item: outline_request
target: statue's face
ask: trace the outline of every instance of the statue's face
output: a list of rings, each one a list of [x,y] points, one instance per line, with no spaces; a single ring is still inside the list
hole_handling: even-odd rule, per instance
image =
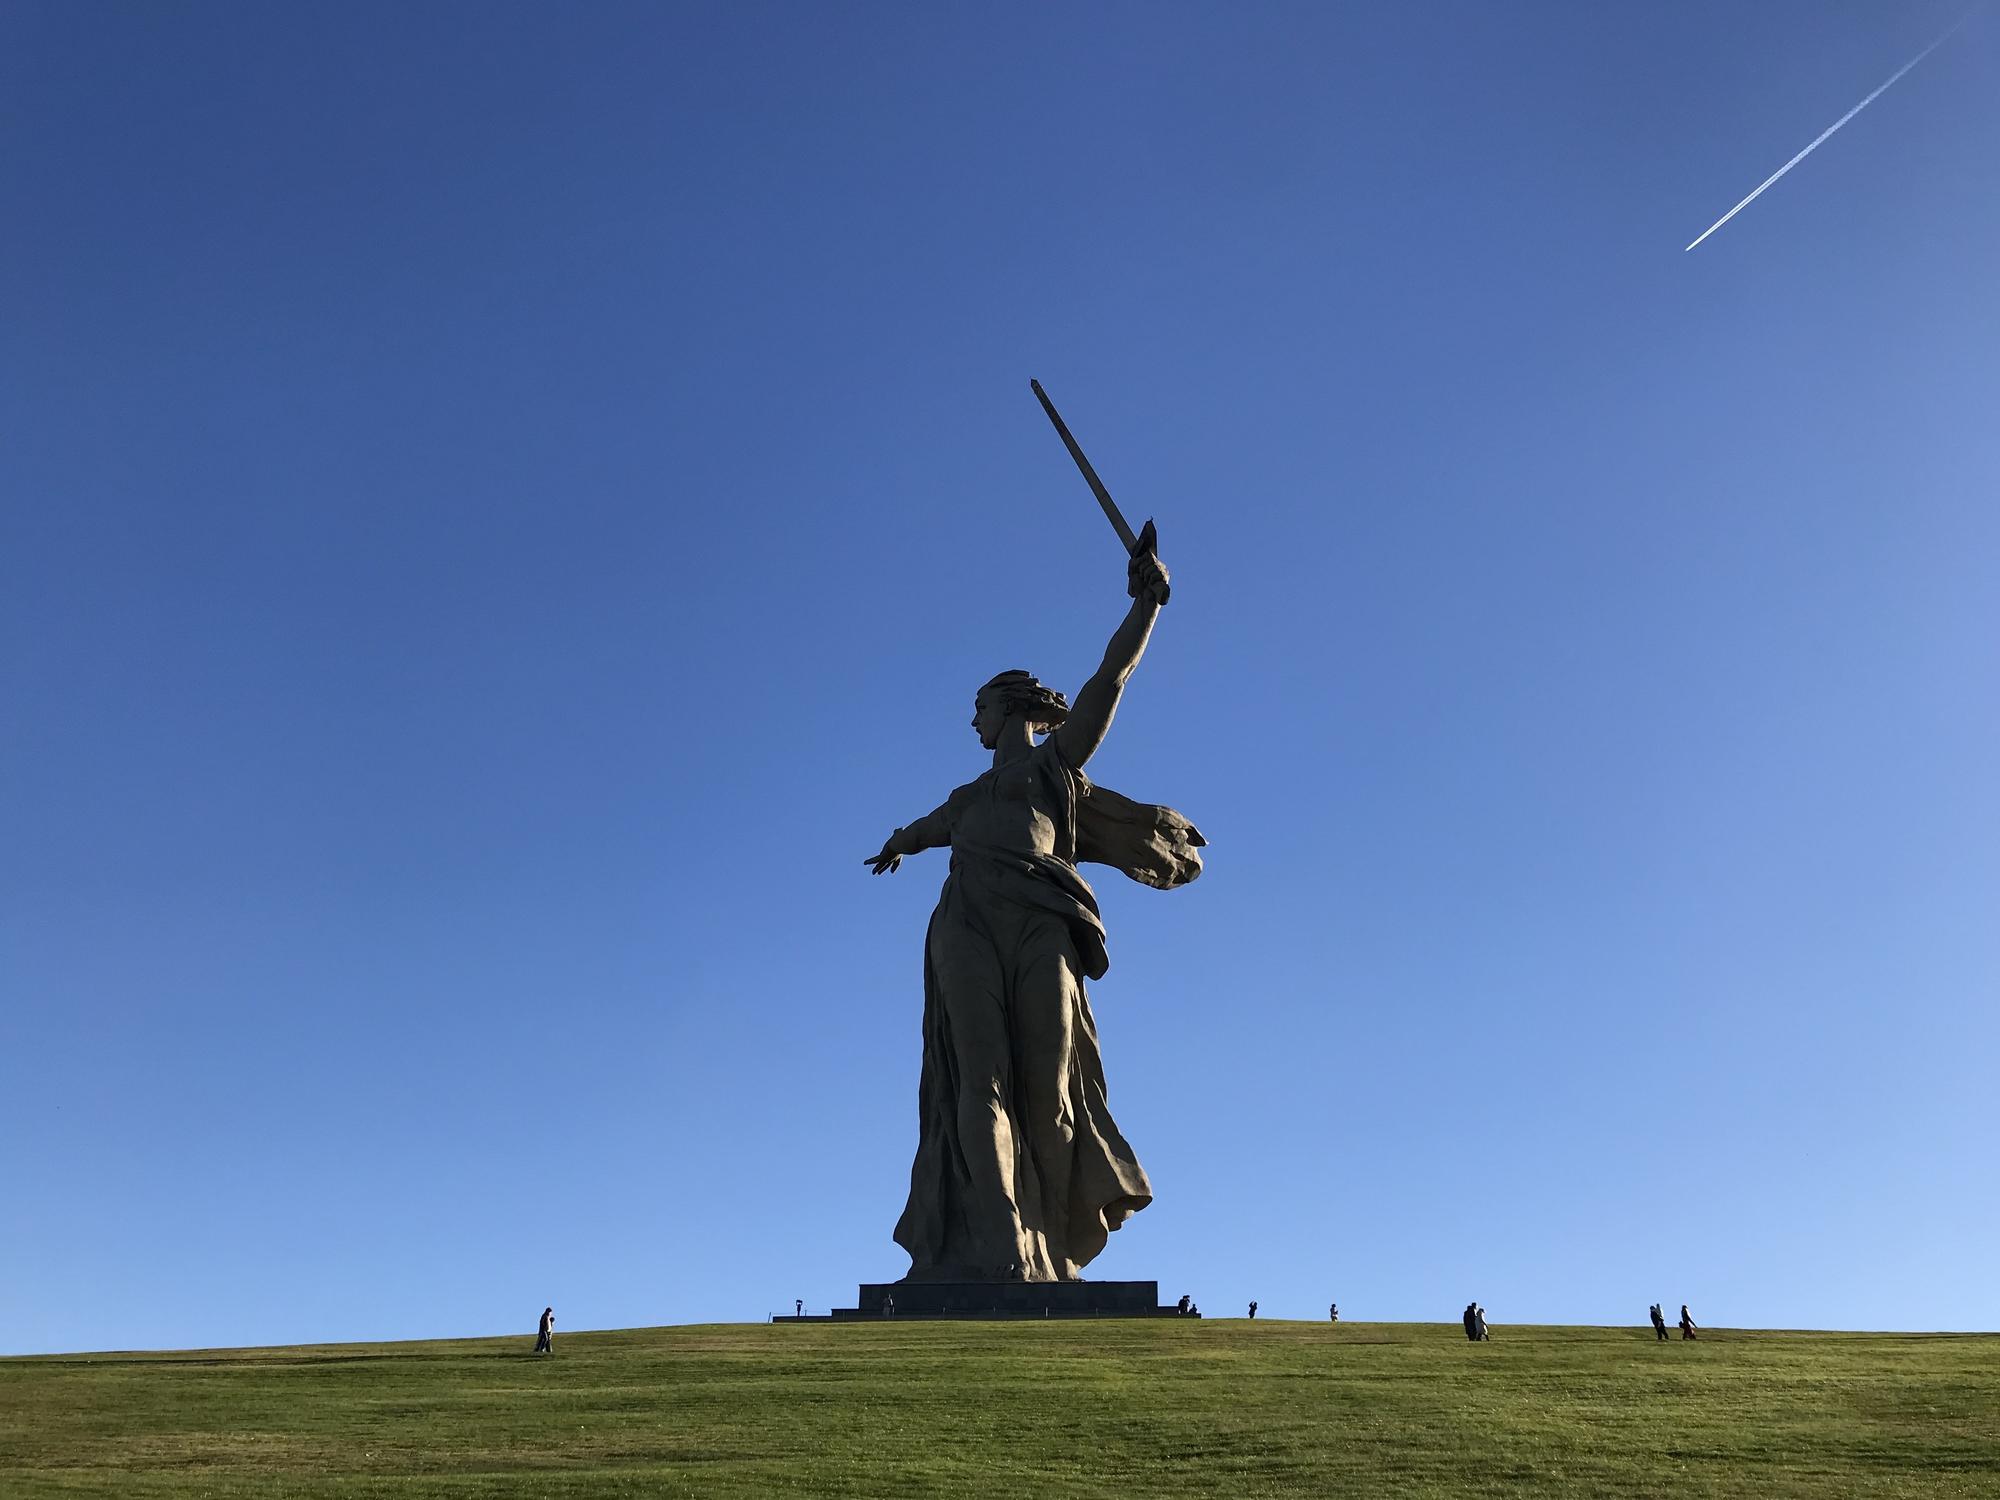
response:
[[[1006,714],[998,695],[989,696],[982,694],[976,699],[974,715],[971,723],[983,746],[988,749],[998,748],[1002,731],[1006,722]]]

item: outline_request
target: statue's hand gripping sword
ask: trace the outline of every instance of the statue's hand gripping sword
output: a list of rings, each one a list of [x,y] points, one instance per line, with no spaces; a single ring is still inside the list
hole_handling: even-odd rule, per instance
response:
[[[1127,551],[1130,555],[1155,550],[1155,524],[1149,519],[1140,533],[1136,536],[1038,380],[1031,379],[1031,387]],[[1159,602],[1165,604],[1164,594]]]

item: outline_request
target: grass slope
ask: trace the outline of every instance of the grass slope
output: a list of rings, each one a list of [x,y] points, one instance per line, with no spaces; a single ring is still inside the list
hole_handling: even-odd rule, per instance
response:
[[[1387,1496],[2000,1496],[2000,1337],[1716,1332],[1695,1343],[1656,1344],[1649,1330],[1503,1327],[1489,1344],[1469,1345],[1455,1326],[1158,1321],[686,1327],[559,1336],[554,1359],[530,1358],[529,1339],[0,1360],[0,1492],[12,1500],[44,1496],[966,1496],[985,1497],[1379,1495]]]

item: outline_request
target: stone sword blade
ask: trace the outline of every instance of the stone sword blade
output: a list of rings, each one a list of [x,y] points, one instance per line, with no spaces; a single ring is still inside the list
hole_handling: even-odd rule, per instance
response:
[[[1139,541],[1038,380],[1031,379],[1031,387],[1095,496],[1109,521],[1129,554],[1138,553]]]

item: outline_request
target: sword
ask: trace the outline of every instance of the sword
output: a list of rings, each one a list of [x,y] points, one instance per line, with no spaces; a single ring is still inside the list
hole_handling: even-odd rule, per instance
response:
[[[1032,389],[1129,554],[1136,554],[1154,547],[1154,523],[1149,519],[1141,535],[1136,536],[1038,380],[1030,379]]]

